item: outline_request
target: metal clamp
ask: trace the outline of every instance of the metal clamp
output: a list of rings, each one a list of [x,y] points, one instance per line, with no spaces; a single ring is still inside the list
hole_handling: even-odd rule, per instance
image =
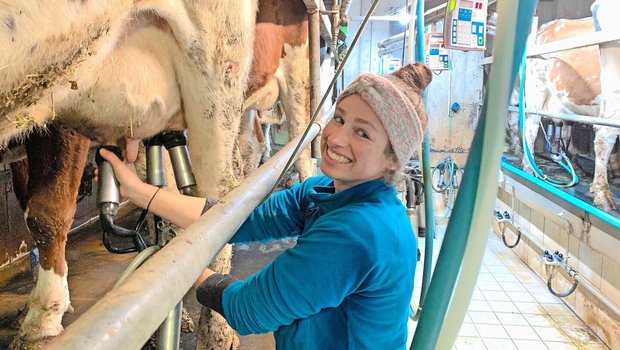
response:
[[[547,288],[551,294],[557,297],[563,298],[573,293],[576,289],[579,281],[576,279],[577,273],[572,267],[568,265],[567,260],[561,252],[555,251],[552,255],[549,251],[545,250],[541,258],[545,266],[545,272],[547,276]],[[557,292],[553,289],[552,282],[553,279],[557,274],[560,267],[564,269],[573,280],[571,287],[567,290],[563,292]]]
[[[497,223],[501,233],[502,240],[506,247],[511,248],[515,248],[520,242],[522,234],[521,232],[521,228],[514,224],[513,218],[508,211],[501,212],[500,210],[495,210],[494,217]],[[511,225],[516,233],[517,237],[516,241],[512,244],[508,244],[505,232],[507,223]]]

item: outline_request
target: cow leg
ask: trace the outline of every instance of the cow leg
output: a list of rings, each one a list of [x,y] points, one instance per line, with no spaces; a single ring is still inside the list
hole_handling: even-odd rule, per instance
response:
[[[235,144],[239,131],[244,91],[252,57],[253,31],[256,14],[256,0],[235,1],[211,1],[186,3],[187,12],[196,17],[196,21],[202,24],[200,36],[185,49],[184,62],[177,67],[183,100],[189,139],[189,150],[197,185],[198,194],[210,198],[220,198],[240,183],[240,174],[235,174],[233,162]],[[198,332],[197,349],[226,349],[235,348],[238,341],[236,334],[226,324],[223,318],[212,311],[207,311],[211,317],[202,320]],[[219,257],[215,259],[211,266],[216,271],[230,272],[231,250],[228,246],[222,250]],[[217,265],[224,265],[225,269],[219,269]]]
[[[518,117],[518,113],[514,112],[508,112],[508,127],[509,147],[510,151],[517,157],[522,157],[523,153],[520,134],[519,127]]]
[[[602,101],[600,111],[600,116],[604,118],[615,119],[620,119],[620,42],[610,42],[599,46],[600,52],[601,72],[600,76]],[[598,207],[607,210],[611,209],[616,210],[616,205],[609,189],[609,185],[607,175],[607,168],[610,154],[619,133],[618,129],[603,127],[595,127],[596,134],[594,143],[596,155],[595,168],[595,173],[590,191],[594,193],[594,204]],[[613,29],[615,23],[610,23],[607,21],[601,21],[601,27],[608,30]]]
[[[264,137],[264,144],[263,151],[261,157],[261,163],[264,163],[268,161],[271,157],[272,147],[272,143],[273,141],[271,135],[271,131],[272,125],[270,124],[261,124],[261,127],[262,133]]]
[[[532,156],[534,158],[535,148],[534,150],[535,142],[538,133],[541,117],[536,115],[527,115],[525,121],[525,130],[521,131],[525,134],[525,140]],[[524,153],[522,162],[524,171],[530,174],[533,174],[532,166],[531,165]]]
[[[526,78],[524,86],[525,102],[525,108],[532,110],[543,110],[549,97],[548,91],[546,87],[547,77],[547,71],[548,61],[537,59],[527,59],[527,65]],[[535,152],[534,145],[538,133],[541,117],[537,115],[526,115],[525,122],[525,130],[521,131],[524,133],[526,142],[533,157]],[[523,170],[531,174],[534,172],[525,156],[523,157]]]
[[[259,165],[262,156],[264,151],[265,139],[261,126],[256,115],[258,111],[251,109],[247,109],[243,114],[238,142],[238,145],[243,165],[242,174],[245,177],[252,173]]]
[[[81,177],[87,158],[89,141],[82,136],[72,131],[50,127],[49,132],[32,135],[26,144],[29,163],[28,198],[25,214],[26,223],[40,252],[40,259],[37,282],[30,295],[27,313],[17,335],[11,344],[11,349],[23,349],[57,335],[64,329],[61,324],[62,316],[70,306],[69,293],[67,282],[67,265],[65,259],[65,248],[68,232],[72,223],[76,208],[76,199]]]
[[[308,54],[308,44],[307,40],[302,46],[291,46],[286,43],[284,49],[285,53],[280,62],[284,68],[284,79],[278,75],[278,79],[280,86],[280,96],[282,104],[287,120],[289,134],[289,138],[293,138],[303,133],[308,124],[310,116],[310,96]],[[301,154],[295,165],[300,177],[300,182],[315,174],[310,149],[306,148]]]
[[[611,152],[615,143],[618,133],[617,129],[606,127],[595,127],[595,135],[594,146],[596,154],[594,178],[590,187],[590,192],[593,193],[594,199],[594,204],[598,207],[605,210],[616,210],[616,206],[609,188],[607,172],[607,168]]]

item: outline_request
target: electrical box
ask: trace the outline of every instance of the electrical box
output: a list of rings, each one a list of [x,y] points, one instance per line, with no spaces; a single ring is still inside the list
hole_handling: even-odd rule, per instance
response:
[[[486,28],[487,10],[488,0],[448,0],[444,28],[444,44],[446,48],[462,50],[466,51],[473,50],[484,50],[486,45]]]
[[[426,50],[425,57],[425,64],[432,70],[448,70],[450,66],[449,65],[449,50],[445,48],[444,42],[443,33],[430,33],[426,35],[426,42],[425,46]]]
[[[401,67],[401,58],[383,56],[382,57],[383,64],[381,73],[382,75],[386,75],[395,71]]]

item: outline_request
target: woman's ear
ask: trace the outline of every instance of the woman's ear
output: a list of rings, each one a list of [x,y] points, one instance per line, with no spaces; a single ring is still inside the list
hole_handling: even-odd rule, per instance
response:
[[[388,166],[388,170],[395,172],[399,170],[400,170],[399,162],[394,154],[392,154],[390,158],[390,161]]]

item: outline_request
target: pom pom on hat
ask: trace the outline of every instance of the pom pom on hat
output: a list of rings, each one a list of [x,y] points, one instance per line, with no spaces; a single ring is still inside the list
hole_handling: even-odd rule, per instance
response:
[[[385,129],[400,166],[402,168],[422,142],[424,132],[427,122],[427,116],[421,94],[432,80],[432,73],[429,68],[424,65],[416,63],[403,66],[398,70],[384,77],[371,73],[363,73],[357,78],[339,95],[337,103],[348,96],[358,94],[375,112],[381,121]]]

